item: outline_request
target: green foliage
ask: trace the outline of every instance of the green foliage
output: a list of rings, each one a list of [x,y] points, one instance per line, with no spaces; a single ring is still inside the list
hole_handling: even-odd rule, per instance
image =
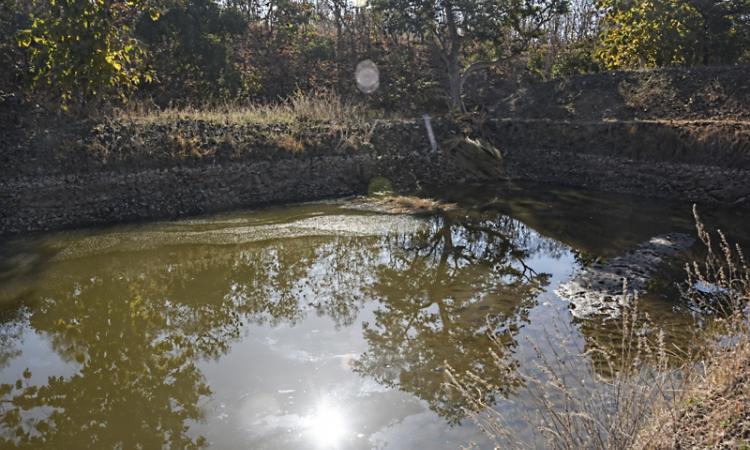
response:
[[[324,20],[316,14],[313,2],[305,1],[275,0],[271,9],[263,20],[253,21],[250,25],[250,30],[243,44],[244,51],[251,56],[254,66],[258,72],[258,83],[253,93],[257,99],[274,101],[281,97],[286,97],[298,90],[311,91],[335,88],[345,74],[337,67],[345,55],[336,53],[337,44],[334,37],[315,26],[315,22]],[[343,45],[343,36],[339,36],[338,48]]]
[[[159,106],[213,106],[251,101],[271,104],[300,92],[332,91],[348,101],[355,99],[377,109],[413,113],[465,110],[464,94],[473,108],[503,77],[510,82],[544,80],[612,69],[634,69],[667,66],[750,62],[750,0],[581,0],[570,4],[565,0],[371,0],[368,8],[357,8],[345,0],[23,0],[0,0],[0,99],[29,97],[29,93],[83,113],[87,105],[123,101],[133,96]],[[380,89],[365,97],[358,92],[352,76],[358,61],[372,59],[380,69]]]
[[[595,43],[591,40],[581,40],[573,43],[556,56],[551,68],[551,74],[552,78],[560,78],[598,72],[602,69],[595,57]]]
[[[372,99],[387,110],[394,110],[407,111],[413,114],[420,114],[426,111],[439,111],[444,110],[443,87],[440,82],[435,76],[429,61],[414,48],[402,47],[396,47],[385,53],[381,59],[380,70],[381,83],[385,88],[375,92]]]
[[[545,80],[545,52],[541,48],[530,49],[528,56],[527,68],[532,75],[540,80]]]
[[[136,27],[137,35],[145,44],[149,51],[149,62],[156,72],[156,78],[148,87],[162,104],[189,98],[220,99],[238,96],[246,90],[245,76],[237,63],[233,45],[234,40],[245,32],[247,24],[236,10],[222,8],[213,0],[189,0],[184,2],[175,0],[167,3],[166,11],[157,22],[142,16]]]
[[[558,43],[554,45],[546,43],[535,46],[529,49],[526,56],[526,68],[535,81],[540,81],[563,78],[591,73],[599,72],[601,67],[594,55],[596,42],[594,38],[583,37],[566,43]]]
[[[435,33],[440,39],[444,39],[452,30],[447,15],[449,11],[457,29],[465,40],[486,40],[500,42],[503,37],[503,32],[514,14],[520,11],[520,5],[503,0],[493,0],[480,2],[473,0],[375,0],[372,5],[383,14],[385,29],[408,32],[420,35]]]
[[[376,11],[381,14],[384,29],[390,33],[408,33],[433,44],[433,48],[444,68],[440,78],[446,81],[448,102],[451,110],[464,109],[461,97],[465,81],[472,72],[489,68],[524,49],[530,40],[537,35],[542,25],[567,9],[566,0],[533,0],[522,2],[511,0],[374,0],[373,4]]]
[[[693,56],[688,53],[697,43],[691,32],[690,22],[695,20],[688,5],[680,0],[637,0],[627,7],[620,7],[613,1],[608,1],[601,4],[608,10],[605,19],[605,27],[596,57],[608,69],[648,67],[655,67],[671,65],[684,65],[690,63]]]
[[[34,86],[52,94],[64,109],[73,104],[82,105],[95,98],[105,99],[114,96],[125,99],[128,92],[150,76],[142,70],[143,51],[139,44],[130,34],[130,26],[141,11],[141,0],[50,0],[46,2],[39,0],[32,13],[32,25],[18,34],[19,46],[29,49],[30,69]]]
[[[606,69],[634,68],[723,63],[734,63],[747,47],[750,34],[750,2],[743,0],[718,1],[712,0],[637,0],[623,5],[615,0],[603,0],[600,5],[606,12],[601,40],[595,56]]]
[[[16,35],[20,30],[29,26],[29,22],[23,13],[24,7],[18,0],[0,0],[0,65],[3,69],[0,73],[0,105],[4,102],[6,97],[18,94],[21,90],[25,72],[25,52],[18,45],[16,41]]]
[[[394,191],[392,184],[386,177],[378,176],[371,179],[368,185],[368,195],[373,196],[388,195],[393,193]]]

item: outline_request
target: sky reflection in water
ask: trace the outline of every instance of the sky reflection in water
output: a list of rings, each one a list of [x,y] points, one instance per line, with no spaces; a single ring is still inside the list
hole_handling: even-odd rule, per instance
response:
[[[471,441],[486,443],[480,432],[464,419],[464,401],[444,386],[443,363],[503,382],[500,390],[486,393],[488,404],[515,393],[517,368],[531,358],[528,340],[540,337],[547,322],[569,319],[566,308],[550,291],[578,265],[580,253],[557,241],[543,237],[519,221],[494,212],[419,218],[366,213],[335,205],[308,205],[300,207],[98,232],[57,234],[14,249],[14,271],[0,282],[0,379],[2,400],[2,447],[53,448],[200,446],[208,443],[220,448],[453,448]],[[491,359],[486,333],[491,329],[503,337],[509,349],[500,366]],[[574,341],[585,343],[597,335],[573,329]],[[527,426],[519,422],[519,432],[528,432]]]

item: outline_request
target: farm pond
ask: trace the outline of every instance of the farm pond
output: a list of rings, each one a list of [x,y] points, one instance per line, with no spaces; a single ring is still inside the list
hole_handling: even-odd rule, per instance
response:
[[[467,189],[445,196],[443,207],[420,207],[417,201],[395,208],[373,199],[355,198],[222,214],[206,217],[25,236],[0,245],[0,448],[182,448],[197,447],[271,449],[452,449],[471,444],[491,449],[492,441],[469,416],[471,404],[447,383],[446,367],[491,381],[494,388],[484,393],[486,407],[499,411],[516,440],[541,447],[535,428],[539,413],[523,387],[524,379],[543,376],[536,364],[541,354],[580,359],[592,380],[607,371],[593,359],[579,356],[594,346],[617,346],[622,328],[615,316],[604,314],[576,314],[575,304],[559,295],[561,286],[591,264],[605,264],[656,236],[672,233],[695,235],[690,205],[668,204],[553,187],[497,185]],[[698,332],[693,316],[680,299],[675,283],[683,280],[682,264],[699,253],[695,245],[664,259],[650,274],[639,304],[666,332],[667,342],[684,342]],[[720,225],[731,237],[746,243],[746,218],[736,212],[704,211],[709,227]],[[492,346],[489,335],[505,343],[502,351]]]

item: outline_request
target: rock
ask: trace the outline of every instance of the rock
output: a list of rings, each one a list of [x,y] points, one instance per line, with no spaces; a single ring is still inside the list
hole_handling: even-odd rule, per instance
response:
[[[617,257],[605,264],[596,264],[580,269],[571,280],[560,285],[554,292],[562,298],[571,303],[571,312],[575,318],[583,318],[598,315],[617,317],[626,299],[623,290],[623,283],[627,279],[628,294],[635,292],[644,293],[649,280],[658,267],[669,258],[689,248],[695,242],[691,236],[681,233],[671,233],[653,237],[625,254]]]

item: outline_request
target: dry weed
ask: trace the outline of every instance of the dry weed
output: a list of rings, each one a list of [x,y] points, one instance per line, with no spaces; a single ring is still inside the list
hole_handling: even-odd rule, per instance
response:
[[[748,301],[750,294],[750,274],[740,247],[729,244],[725,235],[719,231],[719,244],[717,249],[694,208],[697,233],[706,248],[706,260],[688,265],[686,286],[683,293],[701,318],[710,313],[710,326],[704,321],[696,321],[696,326],[703,326],[715,337],[710,345],[691,353],[692,343],[685,343],[685,349],[666,347],[664,334],[648,315],[638,310],[638,297],[629,297],[621,317],[621,342],[616,351],[606,348],[578,348],[578,353],[571,355],[565,338],[573,333],[554,328],[543,342],[532,342],[536,357],[536,367],[523,377],[525,397],[532,412],[526,419],[535,424],[537,442],[520,441],[510,420],[498,407],[483,403],[483,389],[496,389],[491,380],[482,380],[470,372],[458,373],[447,367],[448,385],[457,390],[468,402],[464,412],[501,448],[529,448],[540,444],[557,449],[750,448],[750,321],[748,315]],[[502,355],[507,353],[502,342],[490,333],[493,354]],[[608,370],[601,370],[603,360]]]
[[[330,126],[362,126],[368,121],[368,112],[361,106],[343,100],[335,93],[328,91],[321,91],[309,94],[296,93],[286,100],[271,104],[227,104],[222,107],[199,108],[193,107],[161,109],[144,103],[129,104],[127,108],[119,110],[115,115],[116,119],[138,123],[172,123],[183,120],[200,121],[225,125],[237,125],[256,124],[260,125],[297,124],[311,124],[318,123]]]

